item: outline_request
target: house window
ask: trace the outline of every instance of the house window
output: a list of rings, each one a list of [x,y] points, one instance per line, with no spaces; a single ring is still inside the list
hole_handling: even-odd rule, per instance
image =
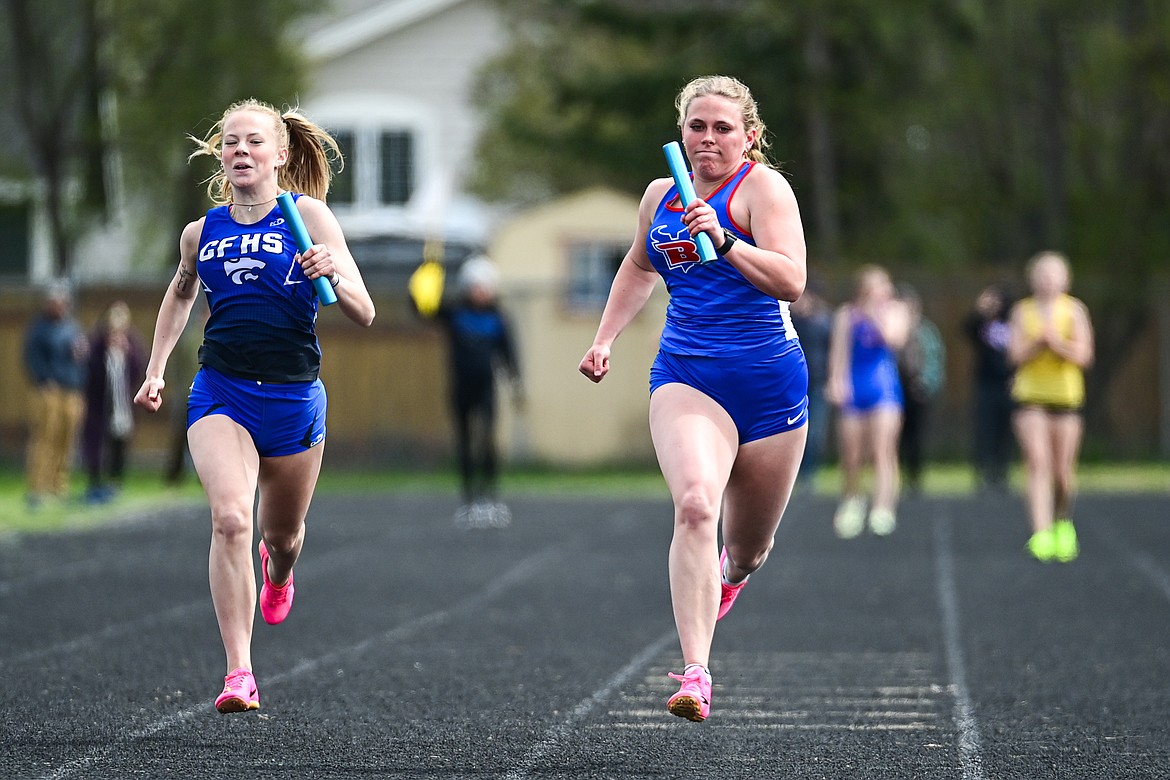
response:
[[[344,167],[339,173],[335,168],[333,178],[330,185],[330,202],[334,204],[352,205],[355,200],[355,177],[358,170],[355,143],[355,133],[350,130],[334,131],[332,134],[340,149],[344,163]]]
[[[30,214],[31,208],[28,203],[10,203],[0,202],[0,244],[4,249],[0,253],[0,275],[14,275],[25,276],[29,273],[31,245],[30,229],[31,219]]]
[[[413,189],[414,179],[413,139],[410,133],[401,131],[383,131],[380,136],[381,181],[380,186],[380,198],[383,205],[403,205],[408,202]]]
[[[627,246],[610,243],[575,243],[570,246],[568,252],[569,263],[568,286],[566,298],[569,306],[577,308],[602,308],[606,302],[614,276],[627,251]]]
[[[345,164],[340,172],[334,171],[329,196],[330,204],[364,209],[375,209],[388,206],[399,207],[407,205],[414,191],[416,181],[415,140],[412,130],[389,130],[377,127],[352,127],[347,129],[333,128],[329,129],[342,153]]]

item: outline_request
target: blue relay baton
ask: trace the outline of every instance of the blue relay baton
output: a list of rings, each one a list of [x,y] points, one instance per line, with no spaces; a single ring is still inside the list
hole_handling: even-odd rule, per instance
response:
[[[672,141],[663,146],[668,165],[680,197],[681,204],[684,208],[698,197],[697,196],[678,142]],[[718,257],[710,237],[705,233],[698,233],[695,238],[702,265],[715,261]]]
[[[290,192],[279,193],[276,200],[293,236],[298,249],[303,254],[312,246],[312,242],[300,213]],[[322,305],[330,305],[336,303],[337,298],[330,282],[327,278],[320,276],[312,280],[315,291]]]

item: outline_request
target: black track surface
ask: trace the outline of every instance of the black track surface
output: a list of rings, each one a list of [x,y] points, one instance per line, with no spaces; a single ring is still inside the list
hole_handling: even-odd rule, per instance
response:
[[[459,531],[448,496],[323,496],[315,501],[297,580],[296,604],[287,622],[272,628],[257,618],[252,653],[263,709],[224,717],[212,709],[225,669],[207,584],[208,513],[199,505],[88,532],[10,537],[0,543],[0,776],[7,778],[964,778],[1165,778],[1170,776],[1170,508],[1165,496],[1083,496],[1077,509],[1083,553],[1072,565],[1040,565],[1025,557],[1023,508],[1017,498],[905,499],[894,536],[841,541],[830,532],[831,499],[798,495],[781,526],[774,553],[717,631],[712,663],[715,684],[713,715],[702,725],[671,717],[663,705],[676,686],[665,674],[680,667],[665,570],[672,511],[664,500],[516,497],[511,528]]]

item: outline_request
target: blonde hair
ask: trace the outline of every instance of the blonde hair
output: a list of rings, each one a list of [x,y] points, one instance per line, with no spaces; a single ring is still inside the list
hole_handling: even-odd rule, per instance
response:
[[[760,117],[757,104],[748,87],[737,79],[728,76],[712,75],[694,78],[682,88],[675,101],[679,128],[683,128],[690,104],[697,98],[707,96],[717,96],[730,100],[740,108],[745,130],[749,132],[756,131],[755,139],[746,154],[747,159],[773,166],[766,153],[770,143],[766,137],[767,129]]]
[[[332,175],[331,162],[336,160],[340,171],[345,164],[338,143],[328,132],[300,113],[298,108],[290,108],[282,113],[270,104],[251,98],[231,104],[203,139],[188,136],[198,147],[188,156],[188,161],[204,155],[220,158],[224,124],[231,115],[240,111],[252,111],[271,117],[278,147],[289,151],[288,160],[277,171],[278,185],[281,189],[305,194],[320,200],[326,199]],[[207,193],[213,204],[222,205],[232,202],[232,188],[222,167],[207,178]]]
[[[1033,270],[1042,262],[1048,260],[1053,260],[1064,266],[1065,270],[1071,274],[1069,263],[1067,256],[1060,252],[1052,250],[1045,250],[1038,253],[1029,259],[1026,265],[1026,272],[1030,275]]]
[[[892,285],[892,279],[888,270],[883,266],[873,263],[865,263],[858,267],[854,274],[854,297],[859,298],[868,292],[873,280],[879,280]]]
[[[1042,263],[1049,261],[1054,262],[1060,267],[1063,274],[1063,279],[1060,286],[1062,290],[1066,292],[1071,288],[1072,278],[1071,266],[1066,255],[1061,252],[1052,250],[1043,250],[1032,257],[1027,261],[1025,273],[1031,285],[1037,269]]]

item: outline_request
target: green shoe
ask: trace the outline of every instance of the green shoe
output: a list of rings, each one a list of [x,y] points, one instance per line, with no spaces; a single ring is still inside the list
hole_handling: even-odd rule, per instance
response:
[[[1053,554],[1056,560],[1063,563],[1071,562],[1077,558],[1079,553],[1079,547],[1076,530],[1072,522],[1066,518],[1055,522],[1052,531],[1054,541]]]
[[[1034,533],[1029,539],[1026,546],[1028,551],[1037,561],[1048,562],[1054,559],[1056,555],[1056,536],[1054,526]]]

